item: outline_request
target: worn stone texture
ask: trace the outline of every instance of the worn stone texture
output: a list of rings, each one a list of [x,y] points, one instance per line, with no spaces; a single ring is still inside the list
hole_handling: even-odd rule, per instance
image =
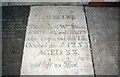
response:
[[[0,76],[2,76],[2,12],[0,12]],[[0,8],[0,11],[2,11],[2,7],[1,7]],[[0,1],[0,7],[1,6],[1,3]]]
[[[118,2],[120,0],[100,0],[102,1],[98,0],[33,0],[35,1],[31,0],[19,0],[21,1],[13,0],[0,0],[3,2]]]
[[[13,0],[1,0],[1,2],[89,2],[91,0],[33,0],[35,1],[31,0],[19,0],[21,1]]]
[[[68,6],[69,5],[76,6],[80,5],[78,6],[84,5],[88,5],[88,2],[4,2],[3,1],[2,6],[16,6],[20,5],[18,6],[24,5],[35,6],[39,6],[37,5],[42,6],[63,6],[61,5],[65,6],[64,5]]]
[[[98,7],[99,8],[91,7],[86,7],[87,18],[88,22],[89,31],[90,35],[92,48],[94,61],[96,75],[118,75],[118,8],[107,7],[102,8]]]
[[[118,44],[117,37],[117,31],[118,15],[118,11],[117,13],[118,8],[103,8],[105,7],[99,8],[91,8],[86,7],[86,10],[88,22],[89,30],[91,38],[93,53],[94,54],[95,70],[97,75],[103,75],[117,74],[118,68],[117,69],[118,56],[117,51],[118,53],[118,47],[117,42]],[[2,33],[2,56],[3,60],[2,73],[4,75],[19,75],[23,50],[25,36],[25,32],[28,13],[29,8],[23,7],[22,8],[15,6],[17,7],[13,6],[15,7],[9,7],[3,8],[3,12],[2,10],[3,15],[2,15],[4,20],[5,19],[7,18],[10,19],[14,17],[17,19],[18,19],[18,17],[22,18],[25,22],[23,22],[24,27],[19,25],[19,26],[12,25],[14,26],[14,28],[10,27],[5,27],[9,25],[1,25],[3,26],[6,28],[2,29],[4,33],[3,35]],[[8,37],[12,35],[18,36],[19,37]],[[8,31],[6,33],[5,30],[8,29]],[[17,29],[20,31],[13,31]],[[10,20],[7,20],[7,24],[8,22]],[[15,29],[13,30],[9,30],[10,29]],[[108,77],[106,76],[101,76],[104,77]],[[76,75],[77,77],[80,75]],[[22,30],[20,30],[20,29],[24,29]],[[26,76],[27,75],[23,76],[26,77]],[[120,63],[120,58],[119,61]],[[84,76],[79,76],[82,77]],[[113,77],[115,76],[110,76]],[[33,77],[32,75],[31,77]],[[52,75],[51,77],[53,77]],[[72,77],[71,75],[70,77]],[[75,77],[74,75],[73,77]],[[10,33],[12,34],[9,34]]]
[[[19,75],[20,73],[21,61],[23,52],[24,42],[26,30],[27,21],[29,13],[30,7],[28,6],[14,6],[12,7],[2,7],[2,75]]]
[[[21,75],[94,75],[92,63],[90,48],[89,43],[88,34],[85,17],[83,7],[79,6],[33,6],[30,11],[30,15],[28,20],[28,24],[27,28],[25,41],[23,55],[21,71]],[[77,37],[75,36],[79,36],[79,40]],[[52,51],[54,51],[53,53],[49,53]],[[66,61],[68,64],[66,66]],[[70,64],[67,62],[71,62],[71,64]],[[55,53],[56,51],[57,53],[57,54]],[[74,38],[76,39],[71,39]],[[69,54],[68,52],[69,50]],[[73,65],[74,63],[74,67]]]

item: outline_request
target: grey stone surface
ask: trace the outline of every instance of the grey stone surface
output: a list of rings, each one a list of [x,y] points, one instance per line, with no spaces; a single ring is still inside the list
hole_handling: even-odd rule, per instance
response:
[[[0,77],[2,74],[2,7],[0,5]],[[0,2],[0,4],[1,4],[1,3]]]
[[[27,19],[29,14],[29,8],[28,6],[24,7],[24,6],[19,7],[15,6],[13,7],[2,7],[2,74],[5,75],[19,75],[20,72],[21,62],[23,51],[22,53],[23,49],[25,36],[26,30]]]
[[[19,0],[21,1],[13,0],[0,0],[3,2],[88,2],[92,0]]]
[[[117,42],[118,33],[117,35],[118,30],[117,26],[118,22],[118,11],[117,13],[118,8],[94,8],[86,7],[86,11],[87,15],[89,28],[91,39],[92,46],[95,66],[95,70],[97,75],[108,75],[112,74],[113,75],[118,74],[118,40]],[[4,34],[1,35],[3,35],[2,40],[3,38],[2,42],[3,48],[2,52],[3,58],[3,65],[2,69],[3,71],[3,75],[18,75],[20,71],[21,61],[24,43],[25,35],[25,30],[23,33],[23,29],[22,31],[16,31],[13,34],[14,30],[9,30],[10,29],[13,27],[7,27],[3,29],[3,33],[6,28],[9,31]],[[19,15],[21,17],[26,21],[27,21],[27,17],[25,16],[23,18],[23,15],[29,15],[27,14],[29,13],[24,11],[25,9],[20,10],[20,8],[15,8],[11,7],[10,9],[10,7],[3,11],[4,13],[3,18],[9,18],[9,19],[14,17],[15,15],[16,19]],[[14,29],[22,29],[20,28],[25,29],[26,26],[27,25],[23,24],[25,27],[16,28],[14,27]],[[18,35],[18,37],[14,38],[15,37],[10,37],[12,35]],[[11,10],[11,8],[13,9],[17,9],[15,10]],[[101,76],[104,77],[108,77],[106,76]],[[10,31],[11,33],[10,35],[9,33]],[[120,58],[119,61],[120,63]],[[12,25],[14,26],[16,25]],[[9,34],[10,36],[8,36]],[[19,38],[21,39],[18,39]]]
[[[40,6],[56,6],[61,5],[59,6],[63,5],[67,5],[65,6],[72,5],[72,6],[79,5],[84,5],[82,4],[87,5],[88,5],[88,2],[3,2],[2,5],[5,6],[15,6],[20,5],[18,6],[24,5],[37,6],[37,5]]]
[[[120,77],[120,53],[119,49],[120,45],[120,41],[118,41],[118,52],[119,50],[118,55],[119,56],[118,59],[119,57],[118,61],[118,65],[119,73],[118,71],[119,77]],[[118,17],[119,15],[118,20],[118,25],[120,25],[120,9],[118,9]],[[118,26],[118,40],[120,40],[120,32],[119,29],[120,31],[120,26]]]
[[[105,2],[103,1],[108,2],[118,2],[120,0],[100,0],[102,1],[98,0],[33,0],[35,1],[31,0],[19,0],[21,1],[13,0],[0,0],[3,2],[92,2],[90,1],[95,2]]]
[[[82,6],[32,6],[30,11],[30,15],[28,21],[28,23],[26,33],[25,42],[24,46],[22,64],[21,71],[21,75],[94,75],[92,63],[90,48],[86,23],[84,11]]]
[[[107,7],[102,8],[98,7],[99,8],[90,7],[86,7],[86,10],[88,22],[89,31],[90,35],[92,48],[94,61],[96,75],[118,75],[118,8]]]

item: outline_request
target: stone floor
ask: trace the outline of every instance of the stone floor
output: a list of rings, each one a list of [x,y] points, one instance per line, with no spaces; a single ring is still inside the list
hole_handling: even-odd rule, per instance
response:
[[[94,8],[86,7],[86,11],[88,23],[89,30],[91,41],[92,48],[93,54],[94,63],[96,75],[114,75],[118,74],[118,45],[118,8]]]
[[[2,69],[3,75],[19,75],[20,68],[21,64],[22,54],[25,36],[27,21],[28,16],[29,14],[29,10],[30,8],[26,6],[27,7],[21,6],[23,7],[3,7],[2,11],[3,15],[2,20],[3,20],[2,23],[3,27],[2,25],[2,45],[3,49],[2,54],[3,58],[2,56]]]
[[[95,73],[97,75],[117,75],[118,73],[118,8],[107,7],[95,7],[97,8],[89,7],[85,7],[85,10],[88,27],[91,44],[93,58]],[[13,6],[15,7],[3,7],[2,12],[3,14],[2,21],[2,44],[3,48],[2,53],[2,69],[3,75],[19,75],[20,73],[21,62],[22,58],[24,42],[26,29],[27,22],[29,14],[30,7],[29,6],[25,6],[19,7]],[[95,76],[98,77],[100,76]]]

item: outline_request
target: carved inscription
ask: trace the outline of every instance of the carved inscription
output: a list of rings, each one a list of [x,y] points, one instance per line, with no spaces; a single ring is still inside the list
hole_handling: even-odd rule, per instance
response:
[[[18,33],[19,35],[20,32],[24,33],[25,31],[25,26],[26,28],[25,21],[24,22],[22,17],[20,18],[4,18],[3,16],[2,23],[2,35],[3,39],[8,40],[17,40],[22,41],[22,39],[23,41],[22,36],[16,35]]]
[[[84,14],[82,7],[74,6],[35,6],[31,8],[31,9],[28,23],[26,35],[24,47],[24,51],[21,70],[21,74],[24,75],[69,75],[93,75],[93,70],[91,56],[90,48],[89,43],[88,34],[86,24]]]

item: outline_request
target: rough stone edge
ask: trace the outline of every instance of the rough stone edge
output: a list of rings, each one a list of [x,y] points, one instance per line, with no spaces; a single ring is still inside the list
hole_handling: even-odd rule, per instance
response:
[[[2,76],[2,2],[0,2],[0,76]]]
[[[61,5],[68,6],[79,6],[83,5],[86,6],[90,4],[87,2],[4,2],[3,1],[2,6],[22,6],[20,5],[25,6],[44,6],[42,5],[47,6],[57,6]]]

